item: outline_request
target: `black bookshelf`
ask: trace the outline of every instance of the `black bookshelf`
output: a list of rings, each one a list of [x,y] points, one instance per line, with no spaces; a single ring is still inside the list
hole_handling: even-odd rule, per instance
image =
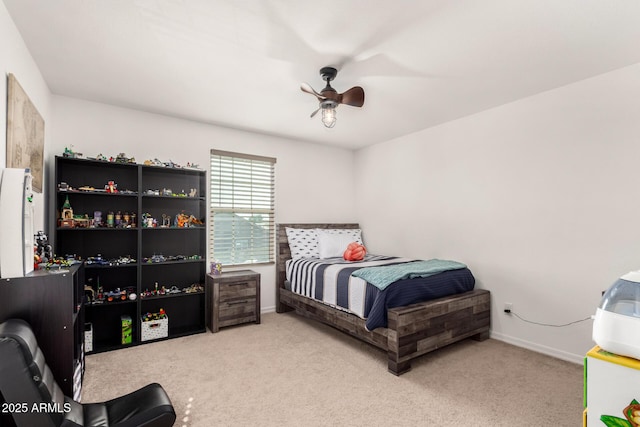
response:
[[[85,283],[93,289],[93,298],[88,298],[85,307],[85,321],[92,324],[93,352],[107,351],[148,342],[142,339],[142,315],[164,310],[168,317],[168,333],[160,339],[199,333],[206,330],[205,316],[206,230],[204,223],[206,216],[206,173],[200,170],[72,158],[59,156],[55,160],[54,196],[50,215],[54,252],[59,256],[74,256],[85,261]],[[133,330],[131,344],[122,344],[121,319],[124,315],[131,318]],[[98,298],[102,289],[102,295],[119,290],[124,292],[124,301],[115,296],[113,301]],[[66,222],[63,209],[68,198],[75,220]],[[191,218],[190,226],[177,226],[185,218]],[[136,293],[135,300],[129,299],[129,293]],[[109,188],[110,180],[115,185]],[[109,192],[114,187],[118,192]]]

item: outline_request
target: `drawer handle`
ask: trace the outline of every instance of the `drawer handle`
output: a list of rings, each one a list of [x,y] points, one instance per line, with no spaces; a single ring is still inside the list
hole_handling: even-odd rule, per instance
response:
[[[246,285],[249,283],[247,282],[235,282],[233,283],[229,283],[228,286],[235,286]]]
[[[226,303],[229,305],[232,305],[247,304],[248,300],[245,300],[241,301],[234,301]]]

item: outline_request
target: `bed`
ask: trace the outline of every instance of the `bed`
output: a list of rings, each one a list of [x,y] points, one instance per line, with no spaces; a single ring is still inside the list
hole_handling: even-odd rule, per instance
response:
[[[281,313],[293,310],[302,316],[322,322],[386,351],[388,355],[388,370],[397,376],[411,370],[411,360],[444,346],[468,338],[480,341],[489,338],[490,318],[490,292],[482,289],[466,290],[456,294],[386,309],[384,322],[387,326],[367,327],[367,320],[338,307],[311,298],[288,289],[291,285],[287,280],[287,263],[292,257],[286,229],[323,229],[327,230],[346,229],[359,229],[359,225],[354,223],[342,224],[301,224],[281,223],[276,225],[276,312]]]

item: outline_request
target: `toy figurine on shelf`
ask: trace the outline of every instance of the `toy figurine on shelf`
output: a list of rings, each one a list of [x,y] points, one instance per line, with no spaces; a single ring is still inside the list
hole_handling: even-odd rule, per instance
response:
[[[96,293],[93,287],[93,278],[89,278],[84,286],[85,300],[88,303],[92,304],[96,302]]]
[[[174,226],[179,227],[192,227],[196,225],[203,225],[203,222],[192,215],[188,215],[183,212],[176,215],[174,222]]]
[[[152,217],[150,213],[145,213],[143,214],[142,215],[142,226],[148,228],[152,228],[157,226],[157,220]]]
[[[121,290],[120,288],[116,288],[114,291],[106,292],[105,295],[106,299],[108,302],[119,301],[124,301],[128,298],[125,290]]]
[[[119,153],[115,159],[111,158],[114,159],[111,161],[118,163],[136,163],[134,157],[128,158],[125,153],[121,153],[123,152]]]
[[[185,213],[180,213],[176,215],[174,223],[174,226],[179,227],[188,227],[188,217]]]
[[[46,264],[49,260],[53,258],[53,252],[52,247],[49,243],[47,235],[42,231],[38,231],[36,235],[34,235],[34,267],[36,270],[40,268],[40,264]]]
[[[189,286],[190,287],[183,288],[183,292],[188,293],[192,293],[203,292],[204,290],[203,286],[199,284],[195,283]]]
[[[144,161],[144,165],[151,166],[164,166],[164,165],[161,161],[156,158],[152,160],[148,159]]]
[[[114,226],[114,213],[111,211],[110,210],[107,214],[107,227],[109,228],[113,228]]]
[[[64,151],[63,152],[63,157],[74,158],[78,158],[82,157],[82,153],[75,152],[71,149],[73,148],[65,147]],[[73,147],[73,145],[70,146]]]
[[[170,160],[169,161],[164,163],[164,166],[168,168],[180,168],[182,167],[178,164]]]
[[[96,301],[95,299],[94,303],[103,303],[105,298],[104,297],[104,290],[102,286],[100,284],[99,275],[97,278],[97,285],[96,283],[97,288]]]
[[[107,181],[109,182],[105,185],[105,189],[107,193],[116,193],[118,192],[117,187],[117,183],[116,185],[114,181]]]
[[[73,210],[70,204],[68,196],[67,196],[61,210],[61,216],[59,226],[62,227],[70,227],[70,228],[74,227],[75,222],[74,221],[74,217]]]
[[[86,214],[82,215],[74,215],[73,219],[74,223],[74,227],[83,228],[89,228],[90,222],[88,215],[89,214]]]

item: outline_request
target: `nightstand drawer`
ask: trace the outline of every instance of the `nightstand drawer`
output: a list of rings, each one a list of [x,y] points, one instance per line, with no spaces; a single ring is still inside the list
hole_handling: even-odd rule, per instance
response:
[[[219,308],[219,318],[218,327],[222,327],[250,322],[255,322],[257,318],[256,311],[256,297],[225,302],[221,302]]]
[[[257,283],[254,279],[250,281],[246,281],[226,283],[221,283],[219,287],[219,299],[221,304],[227,301],[232,301],[239,298],[254,297],[254,300],[257,295]]]

